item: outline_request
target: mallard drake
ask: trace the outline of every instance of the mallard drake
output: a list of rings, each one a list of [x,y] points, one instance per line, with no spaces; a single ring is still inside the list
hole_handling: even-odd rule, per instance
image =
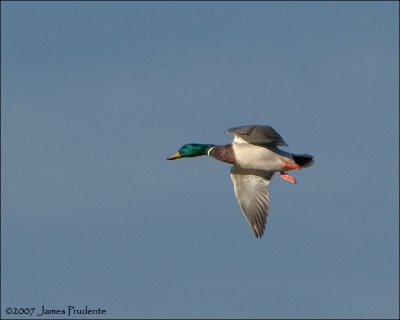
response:
[[[201,144],[193,143],[182,146],[177,153],[167,158],[167,160],[175,160],[181,158],[204,156],[209,156],[216,159],[233,165],[230,173],[234,188],[236,198],[247,221],[257,238],[261,238],[264,232],[268,214],[269,204],[269,197],[268,186],[272,176],[275,172],[279,172],[281,178],[292,183],[296,183],[296,180],[291,176],[287,174],[287,171],[301,169],[310,166],[313,162],[313,156],[306,154],[293,154],[279,149],[278,146],[288,146],[279,134],[271,126],[255,125],[249,125],[227,129],[224,133],[233,134],[234,138],[232,142],[226,145]]]

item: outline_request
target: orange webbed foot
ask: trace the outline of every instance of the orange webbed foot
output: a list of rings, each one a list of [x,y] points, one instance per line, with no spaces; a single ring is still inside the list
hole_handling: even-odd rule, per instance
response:
[[[281,178],[285,180],[295,184],[297,183],[296,179],[289,175],[283,172],[281,172]]]
[[[285,161],[281,161],[283,165],[284,166],[283,171],[296,170],[301,169],[301,166],[297,165],[299,164],[287,162]]]

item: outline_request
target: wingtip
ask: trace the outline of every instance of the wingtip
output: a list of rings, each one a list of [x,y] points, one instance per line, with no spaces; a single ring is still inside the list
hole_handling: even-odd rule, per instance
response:
[[[261,239],[264,233],[264,230],[260,229],[262,230],[257,230],[259,229],[255,226],[253,226],[253,230],[256,238]]]

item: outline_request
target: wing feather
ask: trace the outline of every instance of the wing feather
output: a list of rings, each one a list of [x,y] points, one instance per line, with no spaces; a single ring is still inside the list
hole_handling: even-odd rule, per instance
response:
[[[235,195],[246,220],[254,232],[257,238],[261,238],[264,232],[268,214],[269,202],[269,198],[268,185],[273,173],[264,171],[243,169],[232,165],[231,172],[231,177],[234,187]]]
[[[286,142],[283,139],[273,128],[269,126],[255,125],[250,125],[246,126],[234,127],[226,130],[225,133],[231,134],[235,134],[234,141],[241,143],[262,144],[266,144],[272,146],[287,146]]]

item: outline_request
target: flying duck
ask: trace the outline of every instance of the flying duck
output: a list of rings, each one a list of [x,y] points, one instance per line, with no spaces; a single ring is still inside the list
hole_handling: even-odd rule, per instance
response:
[[[269,197],[268,186],[272,176],[275,172],[279,172],[281,178],[292,183],[296,183],[296,179],[289,175],[286,171],[297,170],[310,166],[313,162],[313,156],[306,154],[295,154],[284,151],[278,148],[278,146],[288,146],[279,134],[271,126],[257,125],[248,125],[246,126],[234,127],[226,130],[225,133],[233,134],[234,138],[232,142],[226,145],[200,144],[194,143],[186,144],[180,148],[178,152],[166,159],[169,160],[175,160],[180,158],[184,158],[202,156],[209,156],[220,161],[232,164],[230,175],[233,183],[235,195],[246,220],[252,229],[257,239],[263,236],[267,220],[269,205]]]

